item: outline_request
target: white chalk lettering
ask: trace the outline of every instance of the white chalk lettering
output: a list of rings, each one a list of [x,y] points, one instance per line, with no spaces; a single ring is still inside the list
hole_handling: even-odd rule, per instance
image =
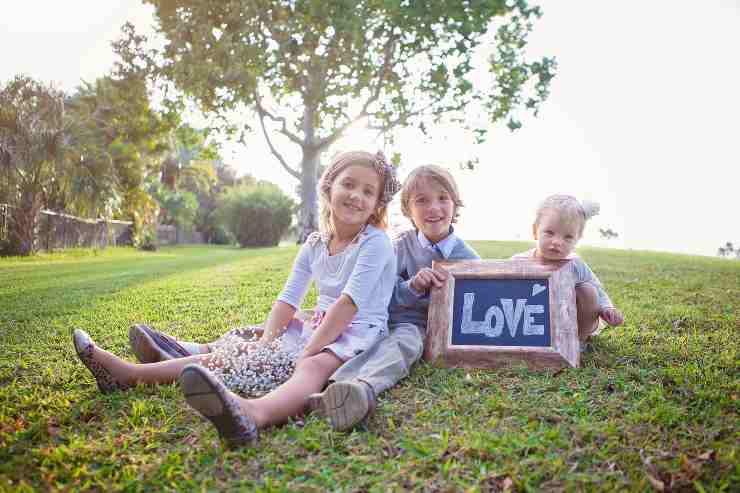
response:
[[[540,314],[544,313],[544,305],[527,305],[525,309],[523,332],[524,335],[544,335],[544,325],[534,324],[534,314]]]
[[[475,301],[475,293],[464,293],[461,325],[460,330],[461,334],[483,334],[488,337],[495,338],[501,336],[505,323],[512,338],[516,337],[520,321],[523,317],[522,335],[526,336],[531,335],[544,335],[544,325],[535,324],[535,314],[544,314],[544,305],[527,305],[527,299],[516,299],[516,306],[513,299],[500,299],[502,309],[495,305],[490,306],[486,311],[483,320],[479,321],[473,320],[473,308]]]
[[[516,306],[516,310],[514,311],[512,299],[503,299],[502,297],[501,302],[511,337],[515,337],[520,320],[526,304],[527,299],[517,299]]]
[[[475,293],[464,293],[463,312],[461,327],[461,334],[468,334],[485,333],[491,331],[491,325],[490,327],[491,317],[495,314],[489,310],[488,310],[483,321],[472,321],[472,313],[475,297]]]
[[[461,325],[461,333],[466,334],[483,333],[485,321],[472,321],[472,311],[475,298],[475,293],[464,293],[463,311]]]
[[[499,337],[501,334],[503,329],[504,319],[503,314],[501,309],[494,305],[486,311],[483,329],[484,334],[489,337]],[[491,327],[491,319],[495,319],[495,326]],[[472,303],[471,305],[471,315],[472,313]]]

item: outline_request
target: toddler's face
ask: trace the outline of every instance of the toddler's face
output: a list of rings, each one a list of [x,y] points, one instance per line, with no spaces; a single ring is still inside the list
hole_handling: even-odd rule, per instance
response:
[[[424,234],[429,241],[436,243],[449,236],[451,222],[454,215],[455,206],[451,196],[445,188],[434,179],[422,178],[417,183],[414,191],[409,198],[409,208],[413,222],[418,229]]]
[[[350,165],[340,172],[332,183],[330,193],[330,205],[332,212],[332,219],[337,227],[354,227],[366,224],[378,205],[379,196],[381,187],[380,178],[375,170],[371,167],[359,165]]]
[[[567,258],[573,251],[580,237],[580,225],[576,221],[568,220],[555,211],[548,210],[543,213],[538,224],[533,225],[534,238],[538,242],[536,256],[551,260],[559,260]]]

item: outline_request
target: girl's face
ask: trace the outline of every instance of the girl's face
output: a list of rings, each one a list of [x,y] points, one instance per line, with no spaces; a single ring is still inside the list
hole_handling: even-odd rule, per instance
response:
[[[349,165],[337,175],[331,185],[330,194],[330,206],[335,229],[360,227],[365,225],[377,207],[381,188],[381,180],[377,172],[371,167],[359,165]]]
[[[556,211],[548,210],[541,215],[539,223],[533,224],[534,239],[538,241],[536,256],[551,260],[559,260],[567,258],[573,251],[580,237],[580,224],[576,221],[568,220]]]
[[[422,178],[416,184],[415,188],[409,198],[409,208],[414,225],[433,243],[437,243],[448,236],[452,219],[454,215],[455,205],[448,191],[434,179]]]

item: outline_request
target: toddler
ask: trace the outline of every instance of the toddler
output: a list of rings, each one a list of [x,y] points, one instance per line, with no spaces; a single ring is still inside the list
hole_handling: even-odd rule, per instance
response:
[[[533,226],[533,234],[538,246],[530,250],[515,255],[511,258],[535,257],[547,260],[559,260],[570,259],[576,280],[576,296],[578,316],[579,338],[583,343],[599,329],[599,318],[612,326],[620,326],[624,320],[622,313],[615,307],[598,279],[584,261],[573,253],[577,243],[581,238],[586,221],[598,213],[599,205],[592,202],[580,202],[574,197],[567,195],[553,195],[546,198],[539,206]]]

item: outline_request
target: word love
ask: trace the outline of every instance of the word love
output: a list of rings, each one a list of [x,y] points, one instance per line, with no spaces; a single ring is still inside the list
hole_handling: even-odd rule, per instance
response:
[[[464,293],[462,316],[460,330],[462,334],[483,334],[488,337],[495,338],[501,336],[505,326],[512,338],[516,337],[520,323],[523,319],[521,330],[523,336],[540,336],[544,334],[544,325],[535,323],[535,315],[540,315],[544,313],[544,305],[538,304],[527,304],[527,299],[512,299],[500,298],[500,306],[492,305],[486,311],[483,321],[472,320],[473,307],[475,302],[475,293]]]

